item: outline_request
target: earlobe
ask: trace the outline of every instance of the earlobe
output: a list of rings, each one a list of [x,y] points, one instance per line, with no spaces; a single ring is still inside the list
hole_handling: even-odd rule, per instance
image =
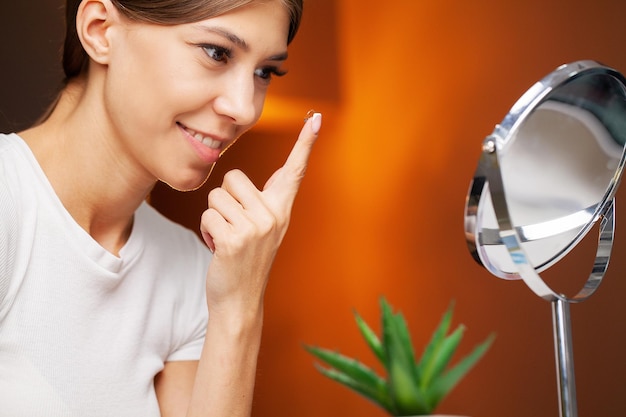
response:
[[[78,8],[76,19],[76,27],[78,36],[85,50],[92,60],[100,64],[106,65],[108,63],[110,47],[110,37],[109,31],[114,18],[116,14],[115,6],[113,6],[109,0],[83,0]]]

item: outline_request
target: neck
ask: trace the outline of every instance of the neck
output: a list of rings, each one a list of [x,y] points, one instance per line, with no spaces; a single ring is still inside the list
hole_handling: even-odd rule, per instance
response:
[[[112,134],[108,133],[102,120],[96,100],[91,100],[85,83],[81,78],[70,82],[60,94],[58,101],[45,120],[32,128],[19,133],[31,149],[59,198],[78,224],[106,249],[117,255],[130,234],[134,212],[149,193],[156,180],[136,172],[111,145]]]

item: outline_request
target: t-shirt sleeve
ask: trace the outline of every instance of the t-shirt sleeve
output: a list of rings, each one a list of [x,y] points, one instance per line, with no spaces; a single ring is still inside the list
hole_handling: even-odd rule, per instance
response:
[[[166,360],[169,361],[175,361],[198,360],[201,354],[204,342],[208,320],[208,311],[206,301],[206,274],[211,257],[208,248],[198,241],[195,267],[193,273],[193,277],[189,277],[186,283],[191,285],[185,285],[185,297],[184,308],[178,319],[179,340],[180,341],[176,347],[170,354]]]
[[[17,214],[13,198],[9,191],[8,187],[5,180],[5,176],[3,171],[4,167],[0,167],[0,310],[7,296],[10,284],[10,279],[13,274],[16,247],[17,231]]]

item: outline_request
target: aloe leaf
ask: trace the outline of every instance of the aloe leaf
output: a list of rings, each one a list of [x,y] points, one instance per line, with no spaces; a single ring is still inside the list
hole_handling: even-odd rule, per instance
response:
[[[396,415],[395,409],[385,387],[374,390],[369,386],[364,384],[360,381],[352,378],[344,373],[334,369],[323,368],[322,366],[316,365],[317,370],[327,377],[347,387],[386,410],[391,415]]]
[[[403,365],[397,361],[391,361],[389,372],[389,394],[393,403],[396,413],[393,415],[415,415],[430,414],[431,410],[428,405],[428,397],[420,389],[413,377],[410,369]]]
[[[390,355],[385,349],[393,343],[391,346],[395,348],[405,362],[413,368],[415,361],[414,351],[409,331],[404,316],[400,313],[394,314],[392,308],[384,298],[381,301],[381,306],[383,322],[383,350],[387,359]],[[385,335],[388,338],[385,340]]]
[[[424,414],[429,412],[425,396],[419,386],[419,381],[415,366],[414,354],[405,320],[401,314],[394,315],[389,304],[382,298],[381,303],[383,322],[383,343],[386,359],[389,382],[388,388],[398,415],[415,414]]]
[[[386,391],[386,381],[374,371],[362,363],[339,353],[328,349],[309,346],[305,346],[305,350],[330,366],[343,373],[350,378],[360,383],[363,387],[367,387],[373,392]]]
[[[432,380],[434,380],[442,374],[451,360],[462,339],[465,327],[461,325],[450,335],[445,338],[439,345],[438,349],[432,353],[431,359],[427,364],[426,368],[422,370],[422,374],[421,387],[424,388],[430,385]]]
[[[417,366],[420,373],[425,369],[431,367],[430,363],[433,359],[434,353],[438,350],[441,343],[443,342],[450,327],[454,308],[454,303],[451,303],[447,310],[442,317],[442,318],[425,349]]]
[[[360,332],[364,338],[370,348],[382,364],[386,363],[385,356],[381,342],[378,336],[362,318],[356,311],[355,314],[355,320]]]
[[[370,348],[382,363],[387,374],[385,379],[359,361],[327,349],[305,346],[305,349],[330,367],[325,369],[322,365],[316,364],[317,369],[324,375],[345,386],[375,403],[392,415],[398,416],[431,414],[440,402],[484,355],[496,337],[491,335],[454,366],[448,366],[463,337],[465,327],[461,325],[448,335],[451,324],[454,305],[453,302],[443,316],[418,362],[415,359],[415,355],[406,321],[401,313],[394,313],[392,307],[381,297],[382,336],[378,337],[375,333],[356,311],[355,319],[361,333]]]
[[[430,404],[434,406],[444,398],[484,355],[490,347],[495,339],[495,335],[491,334],[487,339],[480,344],[476,346],[472,352],[466,356],[457,364],[446,372],[433,382],[431,389],[428,394]]]

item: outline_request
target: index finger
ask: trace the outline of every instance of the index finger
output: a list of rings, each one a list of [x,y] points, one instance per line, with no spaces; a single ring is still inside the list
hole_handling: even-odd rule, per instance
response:
[[[310,154],[321,127],[322,117],[321,113],[314,113],[311,117],[307,118],[297,140],[288,156],[284,165],[268,180],[263,189],[267,190],[276,182],[287,181],[288,187],[297,189],[299,184],[303,178],[306,170]]]
[[[308,118],[299,135],[298,139],[294,145],[283,167],[285,171],[294,175],[298,178],[301,178],[304,174],[312,148],[321,127],[322,118],[322,114],[317,112]]]

